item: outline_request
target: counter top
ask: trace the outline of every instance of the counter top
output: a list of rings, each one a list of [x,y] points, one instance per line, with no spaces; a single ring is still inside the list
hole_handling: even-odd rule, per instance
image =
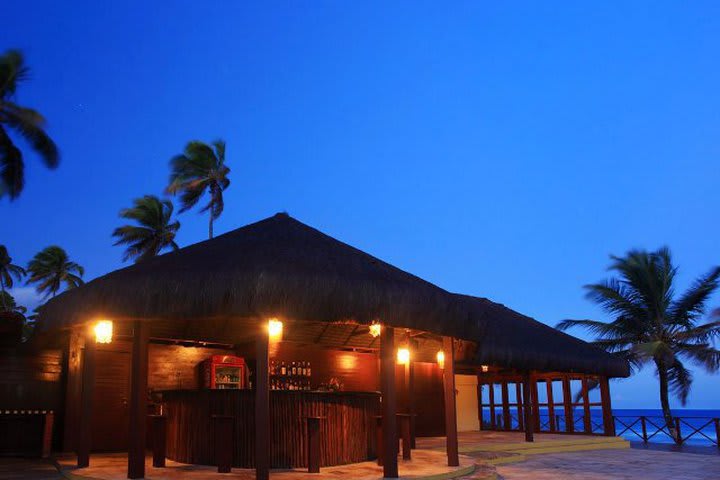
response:
[[[375,391],[336,391],[314,390],[270,390],[271,395],[279,394],[284,395],[289,394],[294,395],[303,394],[318,395],[316,394],[327,395],[336,395],[340,396],[344,395],[353,396],[363,395],[376,396],[381,395],[381,392]],[[154,392],[159,394],[176,393],[189,393],[208,392],[231,393],[236,393],[240,392],[247,393],[254,393],[256,390],[244,389],[178,389],[174,390],[161,390]]]

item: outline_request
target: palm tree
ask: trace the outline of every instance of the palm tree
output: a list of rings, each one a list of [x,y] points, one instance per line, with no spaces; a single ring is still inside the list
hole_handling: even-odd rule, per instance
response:
[[[683,362],[687,361],[715,373],[720,367],[720,351],[714,348],[714,339],[720,335],[720,321],[698,324],[706,310],[706,302],[719,285],[720,267],[713,268],[708,274],[697,279],[685,293],[676,296],[674,283],[677,267],[673,266],[670,252],[666,247],[654,252],[632,250],[624,257],[613,257],[609,270],[616,272],[620,278],[612,278],[601,283],[586,286],[588,297],[614,318],[608,323],[592,320],[564,320],[556,326],[562,330],[577,326],[584,328],[597,337],[593,343],[627,360],[633,372],[650,363],[654,364],[660,387],[660,398],[665,423],[670,434],[677,442],[681,441],[675,429],[669,404],[669,391],[676,395],[684,407],[691,388],[692,375]]]
[[[166,248],[180,249],[174,240],[180,225],[178,221],[171,222],[173,210],[173,204],[168,200],[161,201],[157,196],[147,195],[134,200],[134,206],[120,211],[120,217],[136,221],[139,225],[126,225],[116,228],[112,235],[118,238],[114,245],[128,245],[123,257],[123,261],[133,259],[137,262],[153,257]]]
[[[50,168],[56,168],[59,162],[59,154],[56,146],[44,130],[45,120],[40,113],[32,109],[20,106],[13,101],[18,85],[29,77],[29,70],[24,64],[24,59],[22,53],[16,50],[10,50],[0,56],[0,198],[7,193],[11,200],[17,198],[23,190],[24,184],[24,162],[22,153],[9,136],[8,129],[23,138],[41,157],[46,166]]]
[[[50,295],[54,297],[64,284],[67,290],[84,284],[82,277],[84,274],[84,268],[78,264],[70,260],[65,250],[58,246],[50,246],[41,251],[29,262],[27,270],[30,276],[27,283],[36,283],[36,291],[40,294],[45,294],[46,297]]]
[[[183,154],[174,157],[171,161],[171,174],[167,192],[174,195],[180,193],[181,205],[180,213],[184,212],[195,206],[206,191],[210,194],[210,200],[207,205],[200,210],[201,212],[210,211],[209,226],[209,238],[213,238],[213,223],[221,214],[224,207],[223,192],[230,184],[228,177],[230,170],[225,164],[225,141],[217,140],[210,145],[197,141],[192,141],[188,143]]]
[[[0,291],[0,297],[2,298],[2,302],[0,302],[0,312],[8,312],[16,314],[24,315],[27,311],[26,307],[17,304],[16,301],[12,295],[5,291]]]
[[[6,294],[6,289],[12,288],[14,284],[13,278],[19,282],[26,273],[22,267],[12,264],[12,259],[9,255],[7,249],[4,245],[0,245],[0,291],[2,300],[1,304],[4,309],[8,309],[8,305],[5,303],[7,299]]]

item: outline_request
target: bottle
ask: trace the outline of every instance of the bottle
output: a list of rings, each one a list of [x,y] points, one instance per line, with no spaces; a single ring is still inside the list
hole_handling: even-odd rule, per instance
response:
[[[311,367],[311,365],[309,361],[308,363],[307,376],[310,377],[311,377],[312,372]]]
[[[288,373],[287,372],[286,366],[284,360],[281,364],[281,369],[280,367],[281,373],[281,375],[284,376]]]
[[[294,362],[292,362],[291,371],[291,375],[295,376],[296,374],[296,363]]]
[[[302,364],[302,371],[301,373],[303,377],[306,377],[307,375],[307,362],[303,361]]]

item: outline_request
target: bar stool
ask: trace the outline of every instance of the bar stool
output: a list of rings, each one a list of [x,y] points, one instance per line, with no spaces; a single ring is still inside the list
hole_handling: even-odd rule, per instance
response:
[[[164,468],[166,465],[166,418],[164,415],[152,414],[154,415],[149,415],[151,422],[152,447],[153,459],[152,465],[156,468]]]
[[[402,438],[402,456],[403,460],[411,460],[411,446],[412,442],[411,435],[411,420],[414,414],[396,413],[400,434],[400,438]]]
[[[327,418],[323,416],[307,416],[307,443],[308,473],[320,473],[320,421]]]
[[[233,454],[233,423],[234,417],[223,415],[213,415],[212,420],[214,433],[215,457],[218,473],[231,473]]]
[[[375,416],[376,434],[376,444],[377,464],[382,467],[383,464],[383,443],[382,420],[383,417],[380,415]]]

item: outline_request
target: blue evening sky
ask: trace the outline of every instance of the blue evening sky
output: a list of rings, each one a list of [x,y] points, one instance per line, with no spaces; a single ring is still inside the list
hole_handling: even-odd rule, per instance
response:
[[[584,297],[582,285],[605,278],[609,254],[622,254],[629,249],[670,246],[681,269],[681,287],[720,262],[718,172],[720,153],[720,4],[716,2],[392,2],[239,2],[225,1],[105,2],[4,0],[1,9],[0,49],[21,48],[32,68],[32,79],[20,88],[18,102],[41,109],[63,154],[60,169],[48,172],[31,153],[27,155],[27,187],[17,202],[0,201],[0,240],[21,264],[46,245],[59,244],[87,269],[87,280],[121,266],[121,248],[112,246],[111,231],[121,223],[116,213],[141,194],[161,194],[168,177],[168,161],[188,140],[225,138],[232,183],[225,196],[226,211],[216,225],[218,234],[284,210],[312,226],[450,290],[488,297],[552,325],[564,318],[608,318]],[[614,407],[658,407],[656,381],[649,371],[613,384]],[[689,408],[720,408],[719,377],[697,373]],[[207,237],[207,218],[194,211],[182,215],[178,242],[184,246]],[[30,291],[21,288],[17,295],[31,304]],[[720,294],[711,303],[720,308]]]

